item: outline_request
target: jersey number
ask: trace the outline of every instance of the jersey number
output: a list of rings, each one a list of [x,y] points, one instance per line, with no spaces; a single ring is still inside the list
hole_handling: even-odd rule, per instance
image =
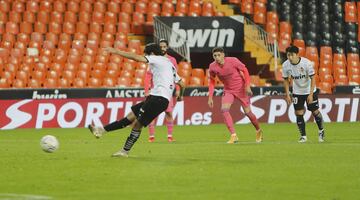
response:
[[[298,102],[298,98],[297,97],[293,97],[292,99],[294,104],[297,104]]]

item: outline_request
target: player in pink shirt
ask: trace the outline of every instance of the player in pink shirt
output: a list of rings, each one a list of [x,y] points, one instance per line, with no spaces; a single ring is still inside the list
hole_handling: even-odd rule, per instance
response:
[[[172,134],[173,134],[173,118],[172,113],[176,100],[175,101],[173,97],[170,101],[168,106],[165,112],[166,123],[168,132],[168,142],[173,142],[175,141]],[[177,62],[175,58],[167,54],[168,46],[168,41],[162,38],[159,42],[160,47],[165,56],[172,62],[175,67],[176,69],[177,67]],[[149,69],[146,73],[145,79],[144,80],[144,84],[145,96],[148,96],[149,92],[153,86],[152,81],[152,74]],[[149,124],[149,142],[154,142],[155,140],[155,120]],[[180,87],[176,86],[176,96],[180,95],[179,94],[179,88]]]
[[[210,80],[209,81],[209,93],[208,104],[212,109],[213,105],[213,96],[215,85],[215,81],[216,75],[224,85],[224,93],[222,99],[222,104],[221,109],[224,121],[231,135],[230,140],[226,143],[232,144],[238,142],[238,138],[235,131],[233,121],[229,111],[234,100],[235,99],[239,100],[246,115],[250,120],[256,130],[256,142],[262,142],[262,131],[260,128],[258,121],[256,117],[252,112],[250,106],[250,97],[252,93],[250,86],[250,77],[247,69],[244,64],[234,57],[225,57],[224,49],[220,47],[215,47],[212,51],[214,62],[211,63],[209,67]]]

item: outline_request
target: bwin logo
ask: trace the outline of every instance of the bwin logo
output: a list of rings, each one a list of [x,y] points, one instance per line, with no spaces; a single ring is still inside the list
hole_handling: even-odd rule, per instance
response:
[[[170,39],[170,47],[176,48],[182,46],[185,41],[181,38],[187,38],[189,47],[204,47],[208,42],[208,47],[213,47],[217,46],[224,47],[232,47],[234,42],[235,34],[235,30],[230,28],[228,29],[219,29],[220,24],[218,20],[213,20],[211,24],[213,29],[189,29],[185,30],[180,28],[180,22],[173,22],[172,27],[173,32],[178,33],[178,35],[172,33]]]

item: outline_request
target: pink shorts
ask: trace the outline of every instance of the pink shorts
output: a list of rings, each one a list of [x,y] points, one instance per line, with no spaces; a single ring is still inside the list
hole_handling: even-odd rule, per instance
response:
[[[166,108],[165,112],[172,112],[175,104],[173,103],[176,102],[176,97],[172,97],[169,102],[167,109]]]
[[[249,107],[250,105],[250,97],[246,95],[247,96],[244,96],[239,94],[235,94],[227,92],[224,92],[223,96],[222,97],[222,104],[226,103],[227,104],[232,104],[235,98],[239,100],[243,108],[244,107]]]

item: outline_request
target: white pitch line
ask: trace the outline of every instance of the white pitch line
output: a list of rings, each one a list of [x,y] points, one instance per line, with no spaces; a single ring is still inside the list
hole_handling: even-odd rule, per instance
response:
[[[0,193],[0,200],[49,200],[53,199],[52,197],[39,195],[27,194],[23,194],[5,193]]]

